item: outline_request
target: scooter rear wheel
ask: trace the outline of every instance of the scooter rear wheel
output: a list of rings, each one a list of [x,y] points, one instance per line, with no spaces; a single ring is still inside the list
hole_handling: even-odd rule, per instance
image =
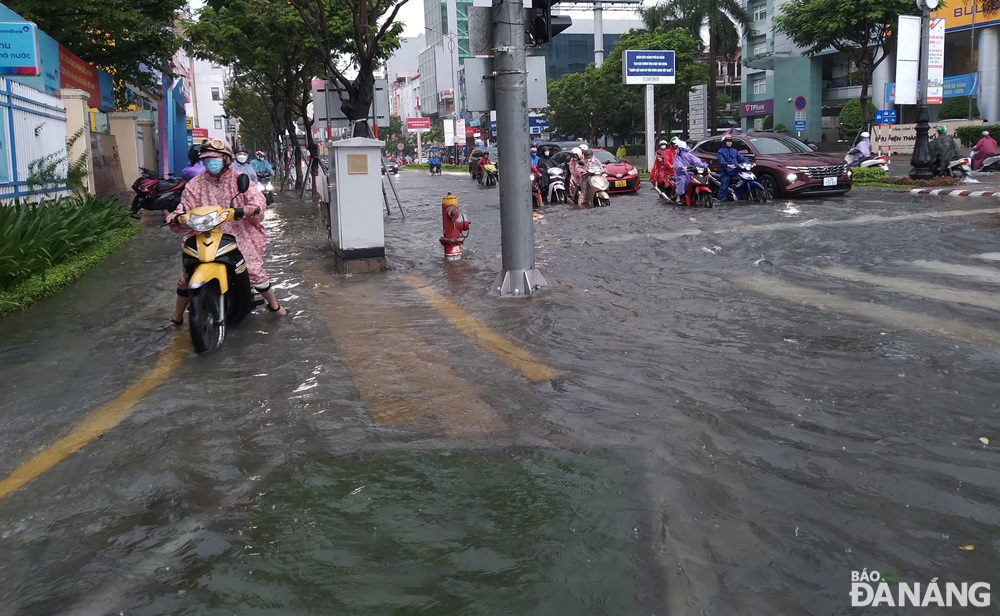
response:
[[[220,293],[217,283],[212,282],[191,294],[189,326],[194,350],[198,353],[213,352],[219,349],[225,340],[226,332],[224,301]]]

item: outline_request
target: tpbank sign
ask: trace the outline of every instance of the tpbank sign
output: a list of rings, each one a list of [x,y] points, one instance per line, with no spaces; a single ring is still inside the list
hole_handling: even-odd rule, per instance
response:
[[[28,77],[35,77],[40,75],[37,28],[34,23],[20,22],[0,22],[0,75],[12,75]]]

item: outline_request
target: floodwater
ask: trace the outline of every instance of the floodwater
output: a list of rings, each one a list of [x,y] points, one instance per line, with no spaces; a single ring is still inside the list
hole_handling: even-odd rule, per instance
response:
[[[851,571],[876,570],[893,581],[991,582],[1000,568],[997,379],[1000,357],[997,243],[1000,202],[986,199],[917,197],[874,188],[831,199],[780,199],[771,204],[695,210],[662,205],[647,192],[614,197],[610,208],[580,211],[566,205],[548,207],[535,217],[536,260],[550,286],[529,298],[500,300],[490,290],[500,266],[498,190],[477,188],[467,177],[403,172],[397,179],[405,220],[394,201],[385,222],[390,271],[377,275],[336,276],[314,206],[284,193],[268,216],[272,243],[265,263],[290,314],[281,319],[260,310],[231,332],[221,353],[197,357],[169,322],[179,241],[149,217],[146,232],[74,285],[29,312],[0,320],[0,479],[69,434],[90,412],[125,408],[120,421],[0,500],[0,614],[519,614],[821,615],[849,613]],[[440,199],[451,190],[473,222],[461,262],[442,260]],[[498,334],[526,354],[520,358],[490,346],[487,332]],[[446,304],[475,319],[474,329],[460,330]],[[921,613],[964,613],[962,608],[927,608]],[[910,613],[890,608],[867,608],[873,614]]]

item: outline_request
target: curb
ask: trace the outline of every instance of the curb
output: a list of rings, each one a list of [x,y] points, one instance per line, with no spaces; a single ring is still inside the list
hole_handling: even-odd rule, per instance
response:
[[[983,197],[991,197],[1000,196],[1000,191],[969,190],[961,189],[939,189],[917,188],[906,191],[912,194],[922,194],[948,196]]]

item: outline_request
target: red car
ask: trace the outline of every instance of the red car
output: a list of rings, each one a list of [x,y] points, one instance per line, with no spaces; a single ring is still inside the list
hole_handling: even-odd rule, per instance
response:
[[[592,148],[594,155],[605,167],[606,171],[605,176],[609,183],[609,193],[618,193],[637,192],[640,188],[640,180],[637,170],[630,164],[618,158],[609,152],[603,149]],[[563,150],[552,157],[557,164],[567,165],[571,157],[571,150]]]

